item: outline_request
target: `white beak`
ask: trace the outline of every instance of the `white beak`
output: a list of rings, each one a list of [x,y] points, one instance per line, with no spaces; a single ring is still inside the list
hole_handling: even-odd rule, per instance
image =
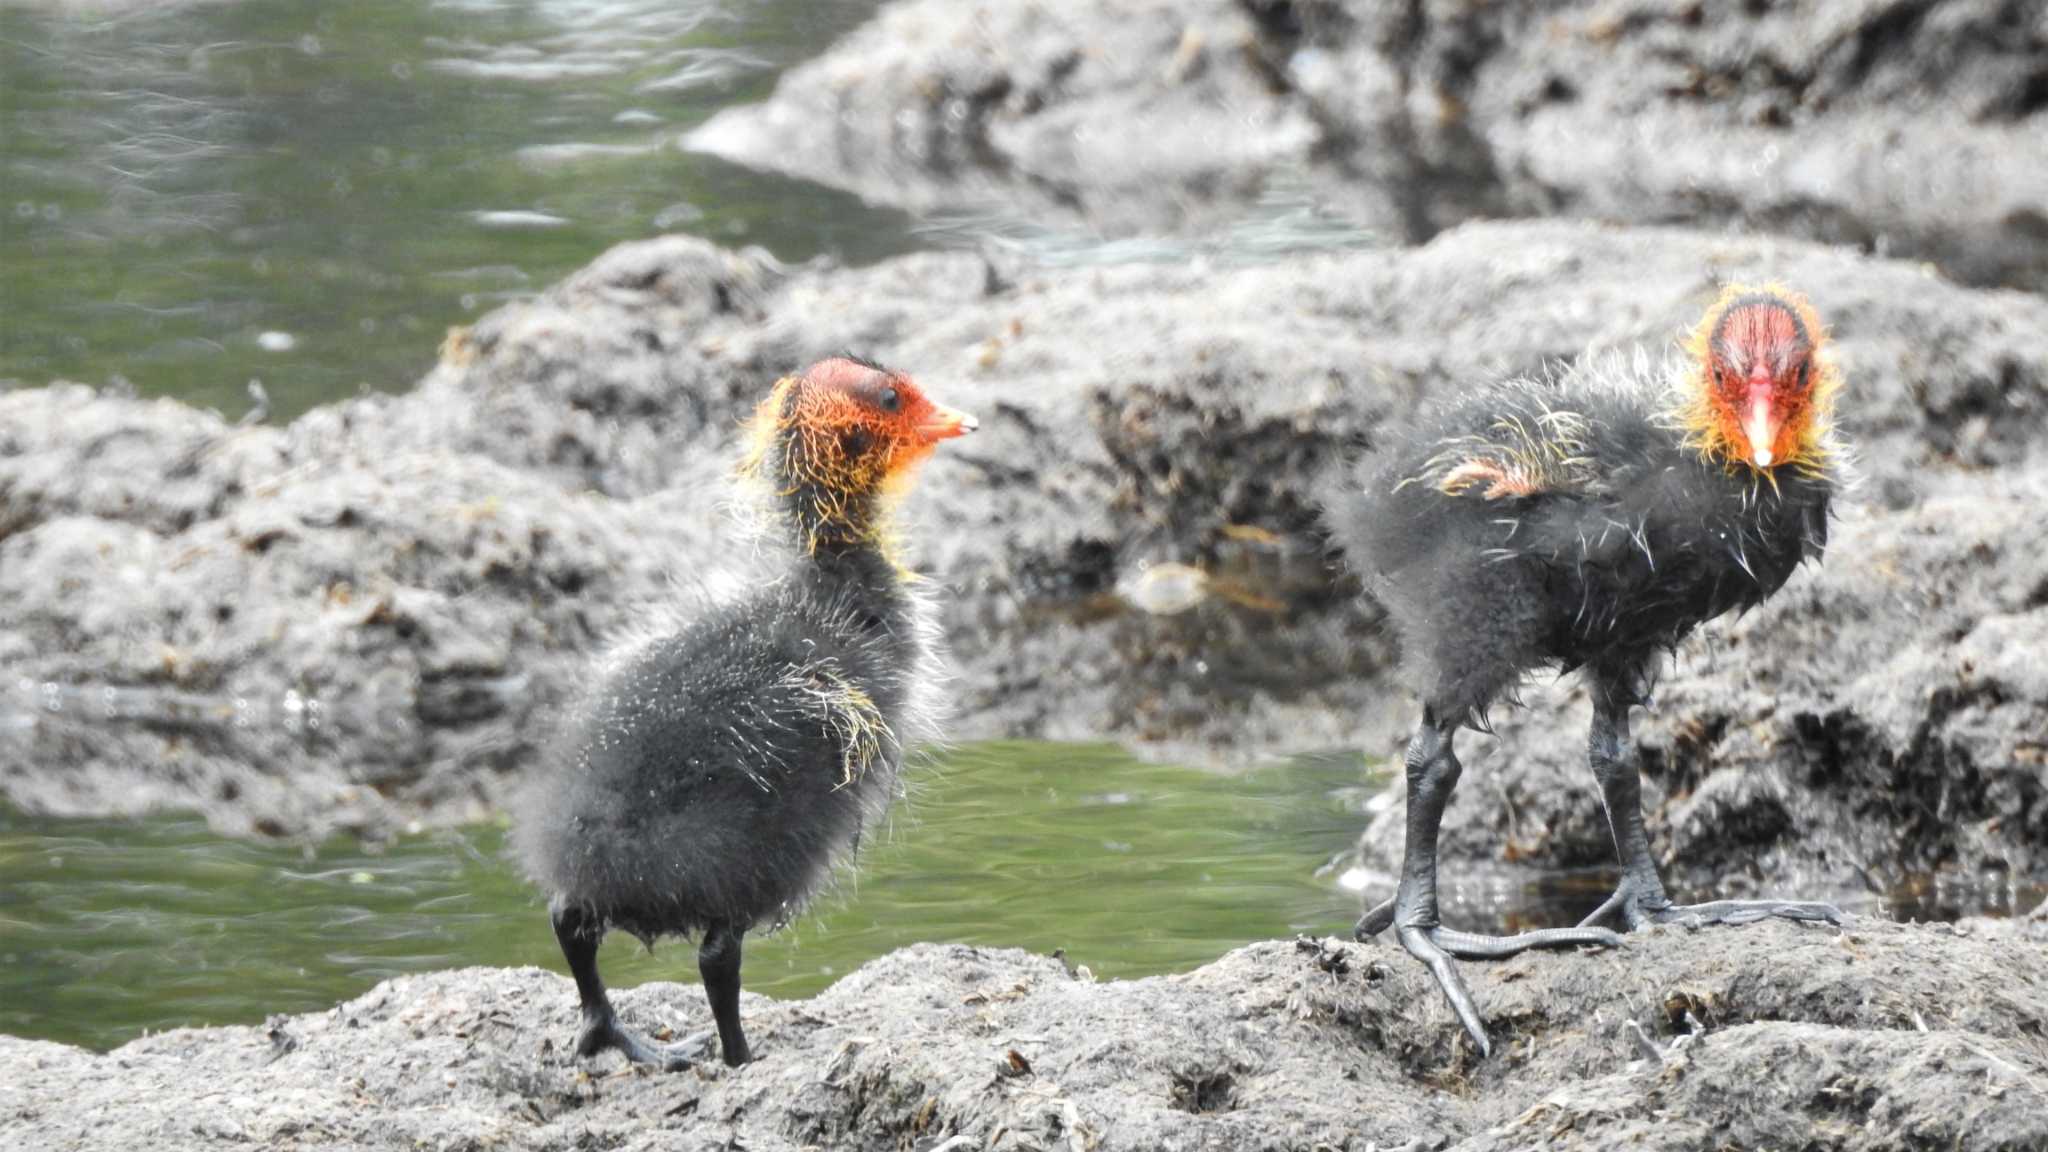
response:
[[[1778,421],[1774,418],[1768,398],[1759,397],[1751,401],[1743,426],[1749,444],[1751,461],[1759,468],[1771,467],[1774,459],[1772,448],[1778,429]]]

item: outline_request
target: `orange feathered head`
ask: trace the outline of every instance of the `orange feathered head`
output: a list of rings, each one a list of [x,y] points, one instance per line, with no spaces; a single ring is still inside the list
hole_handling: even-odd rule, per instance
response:
[[[908,376],[853,357],[835,357],[818,362],[799,375],[780,379],[757,409],[750,425],[750,446],[741,472],[763,481],[794,508],[808,549],[814,551],[827,539],[879,539],[882,530],[880,501],[898,491],[939,442],[975,430],[974,418],[931,401]]]
[[[1687,344],[1691,365],[1684,421],[1692,442],[1708,457],[1765,474],[1782,465],[1819,473],[1828,463],[1833,401],[1840,382],[1819,317],[1805,297],[1783,286],[1731,284],[1707,310]]]

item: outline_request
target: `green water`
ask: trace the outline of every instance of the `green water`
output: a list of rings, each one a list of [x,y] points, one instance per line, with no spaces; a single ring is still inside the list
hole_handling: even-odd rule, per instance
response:
[[[1327,865],[1352,843],[1367,782],[1361,762],[1346,758],[1292,760],[1233,776],[1138,761],[1106,747],[1003,744],[970,747],[919,773],[913,796],[857,874],[782,933],[749,942],[746,986],[781,997],[810,994],[866,960],[913,941],[956,941],[1066,952],[1104,977],[1187,969],[1251,939],[1341,930],[1355,918],[1357,901]],[[314,848],[220,840],[193,817],[136,822],[31,820],[13,813],[0,822],[0,1032],[108,1047],[152,1028],[261,1021],[267,1013],[321,1009],[395,974],[475,964],[562,967],[541,903],[503,859],[501,828],[431,831],[374,854],[345,841]],[[673,941],[650,954],[622,935],[607,942],[601,962],[612,983],[695,979],[694,953]]]
[[[822,256],[857,265],[923,247],[993,246],[1049,263],[1269,259],[1295,250],[1371,243],[1370,235],[1319,209],[1301,182],[1279,184],[1239,220],[1195,240],[1104,239],[1020,219],[1000,206],[920,220],[805,181],[750,171],[681,149],[680,138],[723,106],[764,99],[782,69],[815,55],[873,14],[879,0],[359,0],[325,5],[292,0],[100,0],[90,3],[0,1],[0,388],[66,379],[185,399],[236,416],[251,408],[249,381],[261,382],[275,420],[362,389],[403,390],[430,368],[445,332],[505,302],[531,296],[617,242],[678,231],[732,246],[760,245],[789,263]]]
[[[916,941],[951,941],[1065,952],[1103,978],[1188,970],[1250,940],[1345,931],[1358,914],[1357,876],[1342,867],[1380,783],[1355,756],[1297,757],[1233,775],[1139,760],[1111,747],[1008,743],[971,746],[915,773],[912,797],[857,873],[787,929],[748,944],[746,986],[776,996],[807,996],[867,960]],[[396,974],[470,965],[538,965],[563,970],[541,903],[504,860],[500,827],[428,832],[375,852],[342,840],[310,848],[220,839],[191,816],[132,822],[33,819],[0,812],[0,1032],[110,1048],[149,1029],[260,1021],[270,1013],[321,1009]],[[1604,876],[1555,876],[1502,885],[1446,885],[1446,912],[1462,924],[1511,929],[1583,915],[1605,892]],[[669,942],[651,954],[623,935],[608,941],[600,962],[614,985],[697,978],[689,945]]]
[[[444,332],[507,300],[536,292],[617,241],[684,230],[734,245],[760,243],[788,261],[827,254],[858,263],[917,246],[909,218],[833,191],[682,152],[677,138],[722,105],[765,97],[780,69],[817,53],[877,7],[867,0],[509,0],[503,3],[354,0],[344,4],[243,0],[233,3],[0,4],[0,381],[36,386],[58,377],[181,397],[237,415],[250,406],[246,382],[260,379],[281,416],[364,387],[402,390],[428,369]]]
[[[1233,775],[1138,760],[1112,747],[1009,743],[970,746],[916,773],[913,795],[857,873],[780,934],[750,940],[744,969],[749,989],[783,997],[809,995],[870,958],[919,940],[1058,950],[1105,979],[1188,970],[1250,940],[1345,932],[1358,915],[1360,875],[1344,864],[1381,781],[1355,756],[1297,757]],[[0,809],[0,1032],[109,1048],[151,1029],[262,1021],[269,1013],[320,1010],[394,975],[469,965],[537,965],[563,971],[541,902],[505,861],[501,827],[432,831],[375,851],[345,840],[310,847],[222,840],[191,816],[133,822],[35,819]],[[1613,878],[1589,873],[1488,880],[1451,870],[1444,876],[1445,919],[1464,927],[1503,932],[1574,921],[1600,902]],[[1928,878],[1882,897],[1838,898],[1863,914],[1929,919],[2028,911],[2048,889]],[[670,941],[650,953],[622,935],[607,942],[600,962],[613,985],[697,978],[689,945]]]

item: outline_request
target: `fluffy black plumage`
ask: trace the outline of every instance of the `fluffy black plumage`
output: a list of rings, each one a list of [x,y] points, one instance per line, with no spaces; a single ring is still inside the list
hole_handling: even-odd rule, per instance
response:
[[[1483,722],[1488,707],[1533,670],[1592,668],[1601,676],[1645,687],[1654,659],[1708,619],[1761,602],[1780,587],[1802,561],[1823,554],[1833,483],[1825,474],[1784,469],[1771,476],[1700,455],[1672,414],[1669,389],[1611,364],[1543,380],[1514,380],[1469,389],[1424,415],[1410,431],[1357,465],[1360,482],[1326,510],[1329,526],[1398,629],[1415,684],[1436,715]]]
[[[933,659],[923,604],[882,556],[861,551],[804,558],[779,580],[624,649],[608,661],[566,741],[562,770],[550,775],[522,823],[521,852],[537,885],[603,923],[646,939],[695,933],[716,922],[746,928],[776,926],[800,909],[896,793],[904,734],[921,725],[915,697]]]
[[[548,769],[524,799],[514,844],[531,879],[550,896],[550,913],[584,1005],[580,1055],[616,1046],[632,1061],[682,1068],[695,1060],[707,1036],[660,1048],[619,1027],[596,969],[597,943],[614,927],[649,942],[666,935],[700,935],[699,962],[727,1064],[750,1058],[738,1014],[741,939],[748,930],[785,923],[822,887],[896,795],[905,747],[935,734],[936,631],[925,596],[889,553],[886,519],[892,496],[937,441],[973,429],[973,420],[928,402],[908,379],[861,361],[835,357],[779,384],[757,413],[747,472],[762,483],[765,569],[746,592],[691,613],[666,608],[640,638],[621,645],[597,669]]]
[[[1646,698],[1656,660],[1706,620],[1760,603],[1824,548],[1839,451],[1832,438],[1830,407],[1839,379],[1824,352],[1825,335],[1806,300],[1782,288],[1731,286],[1705,315],[1687,345],[1693,363],[1666,379],[1638,363],[1603,362],[1541,380],[1515,380],[1469,389],[1428,410],[1414,428],[1359,462],[1324,508],[1331,534],[1388,613],[1425,710],[1406,752],[1406,829],[1399,891],[1359,920],[1360,939],[1394,927],[1404,948],[1429,966],[1475,1045],[1488,1050],[1486,1029],[1450,958],[1497,958],[1533,948],[1622,942],[1597,922],[1613,915],[1629,928],[1679,919],[1736,922],[1763,917],[1838,920],[1840,911],[1821,903],[1731,900],[1683,907],[1668,900],[1650,855],[1628,717]],[[1453,746],[1460,727],[1485,727],[1488,708],[1526,675],[1545,668],[1584,671],[1595,699],[1588,754],[1616,841],[1624,876],[1613,897],[1581,925],[1491,938],[1445,928],[1438,917],[1437,841],[1442,815],[1462,771]]]

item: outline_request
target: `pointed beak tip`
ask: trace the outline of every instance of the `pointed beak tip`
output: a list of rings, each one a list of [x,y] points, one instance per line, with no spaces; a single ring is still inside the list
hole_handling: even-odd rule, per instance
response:
[[[979,422],[975,417],[955,410],[944,409],[923,424],[922,431],[927,441],[931,442],[958,437],[978,430]]]

